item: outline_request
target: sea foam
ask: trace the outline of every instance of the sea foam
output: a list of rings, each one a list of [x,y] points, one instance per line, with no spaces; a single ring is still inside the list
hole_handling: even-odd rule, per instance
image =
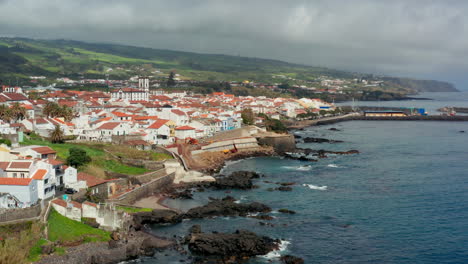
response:
[[[266,259],[270,259],[279,258],[281,257],[281,253],[284,252],[291,243],[292,242],[290,242],[286,240],[281,240],[279,246],[277,250],[272,251],[265,255],[259,256]]]
[[[320,190],[324,191],[327,190],[328,187],[326,186],[319,186],[311,184],[303,184],[303,186],[310,188],[308,189],[316,190]]]

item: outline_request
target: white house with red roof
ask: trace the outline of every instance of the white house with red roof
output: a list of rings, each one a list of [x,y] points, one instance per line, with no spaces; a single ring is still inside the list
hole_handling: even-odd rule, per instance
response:
[[[182,139],[191,138],[195,138],[196,136],[196,129],[190,126],[181,126],[175,128],[175,134],[177,138]]]
[[[0,193],[7,193],[16,198],[11,203],[6,205],[8,209],[9,208],[23,208],[28,207],[38,202],[38,192],[37,181],[31,178],[12,178],[0,177]],[[1,204],[0,206],[4,206],[6,204]]]
[[[114,135],[119,136],[128,135],[132,132],[133,132],[131,125],[127,122],[106,122],[96,129],[101,137],[98,139],[107,142],[111,142],[112,140],[112,136]]]
[[[143,139],[153,144],[163,145],[167,145],[173,143],[175,139],[171,135],[171,125],[175,123],[174,122],[170,120],[164,119],[158,119],[150,125],[145,129],[146,135]]]

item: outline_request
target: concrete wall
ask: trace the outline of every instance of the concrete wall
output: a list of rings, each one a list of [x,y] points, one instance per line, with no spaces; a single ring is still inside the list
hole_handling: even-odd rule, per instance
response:
[[[175,172],[151,181],[131,191],[126,193],[115,199],[109,200],[107,201],[112,202],[117,202],[121,204],[132,204],[136,201],[145,197],[151,196],[159,191],[165,187],[173,183],[175,176]]]
[[[64,216],[73,220],[77,221],[81,221],[82,211],[81,213],[81,208],[73,207],[66,208],[61,206],[54,203],[52,203],[53,208],[59,213]]]
[[[194,155],[202,153],[206,151],[215,152],[222,151],[226,149],[234,149],[234,144],[238,150],[255,148],[259,147],[257,140],[253,137],[246,137],[244,138],[230,139],[221,141],[217,141],[205,146],[201,146],[201,150],[196,150],[192,151],[193,156]]]
[[[2,209],[0,212],[0,222],[5,222],[24,219],[32,218],[37,217],[40,215],[41,211],[41,207],[40,203],[35,205],[28,208],[14,209]]]

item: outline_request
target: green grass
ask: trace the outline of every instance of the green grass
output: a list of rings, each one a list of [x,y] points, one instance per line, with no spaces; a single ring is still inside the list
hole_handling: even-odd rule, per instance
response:
[[[59,240],[63,242],[69,242],[76,241],[82,239],[86,242],[110,241],[110,232],[91,227],[87,225],[70,219],[66,217],[61,215],[56,211],[52,209],[49,216],[48,221],[48,225],[49,239],[54,242]]]
[[[128,213],[146,212],[150,212],[154,209],[148,208],[141,208],[133,207],[121,206],[117,206],[117,210],[121,210]]]
[[[145,173],[149,171],[149,170],[142,168],[129,166],[125,165],[114,159],[109,158],[107,154],[103,149],[105,145],[101,144],[97,144],[93,145],[89,144],[77,144],[71,143],[55,144],[45,140],[35,139],[26,139],[20,144],[25,145],[41,145],[48,146],[57,151],[57,157],[65,161],[69,155],[69,149],[75,147],[85,150],[92,159],[91,163],[100,167],[106,171],[109,171],[124,174],[136,175]],[[160,155],[156,155],[155,158],[162,158],[166,157],[164,153]],[[152,153],[155,154],[160,154],[158,153]]]
[[[35,139],[27,139],[25,138],[24,142],[20,143],[23,145],[39,145],[48,146],[57,151],[57,156],[61,159],[66,160],[66,159],[69,155],[69,149],[75,147],[81,148],[82,149],[86,151],[89,156],[93,157],[100,156],[104,156],[105,152],[101,149],[84,144],[62,143],[64,144],[55,144],[45,140]]]
[[[28,260],[32,262],[39,261],[42,254],[42,251],[41,246],[46,244],[50,242],[45,239],[42,238],[38,240],[34,246],[30,249],[29,254]]]
[[[123,174],[136,175],[145,173],[150,171],[144,168],[134,167],[128,166],[118,162],[118,161],[110,159],[94,159],[92,163],[109,171],[110,171]]]

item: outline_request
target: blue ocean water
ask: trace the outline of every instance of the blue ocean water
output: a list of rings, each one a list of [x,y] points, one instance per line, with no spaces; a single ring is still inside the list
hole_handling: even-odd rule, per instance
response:
[[[468,263],[468,122],[355,121],[350,121],[332,125],[309,128],[296,132],[303,136],[320,137],[346,141],[338,144],[299,144],[299,146],[316,149],[339,150],[358,149],[361,154],[345,156],[330,156],[315,163],[270,157],[248,159],[230,164],[222,171],[226,174],[237,170],[254,170],[267,176],[254,182],[260,187],[254,190],[225,192],[221,191],[210,191],[195,193],[195,200],[166,200],[167,205],[184,210],[204,204],[212,197],[233,196],[242,202],[257,201],[267,204],[275,210],[270,215],[274,216],[273,227],[259,225],[260,220],[238,217],[191,220],[172,226],[153,226],[153,233],[168,237],[185,235],[192,224],[200,224],[205,231],[233,232],[238,229],[246,229],[288,242],[285,249],[277,254],[290,254],[304,258],[305,263]],[[178,263],[188,258],[172,252],[165,252],[141,261],[145,263]],[[292,192],[271,192],[266,189],[278,186],[265,182],[296,182]],[[268,256],[255,258],[246,263],[280,263],[273,253]],[[296,211],[296,215],[285,215],[275,211],[284,208]],[[329,127],[336,127],[342,131],[329,131]]]

